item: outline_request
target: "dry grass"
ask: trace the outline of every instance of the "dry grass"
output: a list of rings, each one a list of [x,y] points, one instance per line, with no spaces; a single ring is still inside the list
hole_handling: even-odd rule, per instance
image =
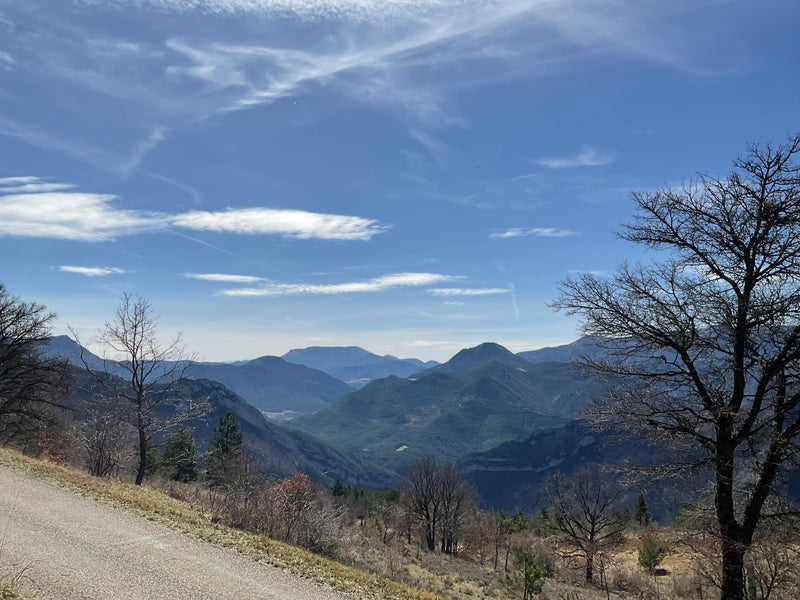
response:
[[[366,534],[354,537],[346,561],[385,575],[375,575],[272,539],[238,530],[213,522],[209,515],[203,513],[202,488],[177,485],[176,490],[166,486],[163,491],[93,477],[81,472],[31,458],[0,447],[0,464],[8,465],[36,476],[58,482],[94,499],[111,503],[152,520],[220,546],[229,547],[258,560],[366,599],[381,600],[470,600],[504,600],[508,598],[500,583],[502,574],[471,561],[405,547],[397,540],[387,546]],[[638,564],[638,554],[642,533],[628,534],[623,546],[615,550],[604,568],[609,587],[608,597],[602,585],[585,585],[581,564],[574,567],[559,559],[542,595],[543,600],[659,599],[684,600],[712,597],[716,594],[708,583],[697,576],[698,553],[682,542],[678,531],[659,529],[654,533],[670,548],[656,576],[646,573]],[[23,600],[18,582],[9,580],[0,573],[0,600]]]
[[[0,583],[0,600],[26,600],[20,593],[19,588],[16,584]]]
[[[260,561],[286,570],[342,591],[358,594],[362,597],[377,600],[440,600],[448,596],[423,592],[382,577],[375,576],[303,550],[262,536],[247,533],[212,523],[203,515],[182,502],[145,486],[141,487],[98,478],[54,464],[37,460],[7,449],[0,449],[0,464],[19,469],[37,477],[53,480],[94,499],[109,502],[152,520],[217,545],[233,548]],[[1,588],[3,594],[18,593],[10,586]],[[0,599],[21,597],[3,595]]]

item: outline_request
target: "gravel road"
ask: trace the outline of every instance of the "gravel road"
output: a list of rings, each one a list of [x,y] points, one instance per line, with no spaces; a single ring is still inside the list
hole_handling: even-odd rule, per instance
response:
[[[240,600],[259,599],[302,600],[353,600],[350,596],[322,587],[273,567],[253,561],[229,549],[219,548],[122,510],[79,495],[52,482],[41,480],[16,470],[0,466],[0,578],[6,580],[24,568],[23,589],[37,600]]]

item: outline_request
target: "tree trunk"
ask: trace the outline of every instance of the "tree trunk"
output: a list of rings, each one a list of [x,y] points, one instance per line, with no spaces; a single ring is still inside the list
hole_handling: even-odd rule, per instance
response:
[[[136,486],[140,486],[143,481],[145,473],[147,460],[147,445],[146,434],[144,424],[144,417],[140,410],[138,417],[138,426],[139,448],[139,465],[135,481]]]
[[[435,530],[431,524],[432,523],[428,523],[426,527],[426,541],[427,547],[429,551],[435,551]]]
[[[593,582],[593,573],[594,553],[586,552],[586,582]]]
[[[745,596],[744,592],[745,588],[744,571],[744,557],[746,549],[745,545],[737,541],[727,538],[723,538],[722,547],[722,561],[721,600],[744,600]]]

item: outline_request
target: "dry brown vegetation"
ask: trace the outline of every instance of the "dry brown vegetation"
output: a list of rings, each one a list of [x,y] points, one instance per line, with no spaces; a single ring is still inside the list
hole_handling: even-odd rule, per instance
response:
[[[33,459],[9,450],[0,450],[0,462],[42,477],[54,479],[96,499],[111,502],[212,543],[232,547],[255,558],[365,598],[402,600],[467,599],[500,600],[515,598],[502,586],[506,570],[513,571],[522,553],[532,554],[548,571],[548,579],[540,598],[547,600],[655,599],[696,600],[715,598],[719,594],[714,577],[718,546],[708,534],[653,527],[626,532],[620,543],[603,551],[596,559],[594,584],[585,583],[585,564],[571,556],[565,543],[532,527],[509,531],[497,529],[497,519],[476,509],[467,519],[457,554],[427,551],[421,523],[409,525],[399,503],[376,503],[374,495],[366,507],[364,497],[333,497],[329,490],[314,485],[303,475],[266,483],[253,480],[223,490],[156,478],[143,487],[95,477],[48,462]],[[797,548],[763,541],[751,559],[752,599],[786,600],[797,598],[800,587]],[[638,551],[644,535],[656,536],[669,551],[655,573],[648,573],[638,563]],[[17,598],[21,588],[12,581],[0,598]]]

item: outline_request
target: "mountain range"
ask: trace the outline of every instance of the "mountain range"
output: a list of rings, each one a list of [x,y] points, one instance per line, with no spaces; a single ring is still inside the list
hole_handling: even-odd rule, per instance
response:
[[[373,463],[401,473],[408,464],[423,456],[433,455],[445,460],[456,460],[470,453],[487,450],[506,441],[525,438],[534,431],[563,425],[601,389],[598,383],[579,374],[568,364],[550,362],[530,363],[497,344],[488,343],[460,352],[446,363],[422,371],[408,378],[390,377],[374,381],[359,390],[342,397],[317,412],[288,421],[287,425],[297,428]]]
[[[340,380],[357,389],[373,380],[393,375],[401,377],[406,377],[422,369],[438,365],[436,361],[424,362],[415,358],[401,359],[390,355],[380,356],[367,351],[359,347],[323,347],[316,346],[303,349],[294,349],[283,355],[283,359],[289,362],[299,364],[322,371]]]
[[[281,357],[265,357],[237,363],[194,363],[186,373],[191,378],[181,383],[183,392],[194,398],[208,398],[213,408],[205,418],[191,422],[199,441],[209,438],[220,415],[230,409],[241,423],[250,452],[267,471],[285,474],[299,469],[324,482],[337,476],[350,485],[380,486],[395,482],[406,466],[421,456],[432,455],[442,460],[457,461],[492,506],[535,508],[542,479],[555,469],[571,469],[580,464],[609,456],[600,436],[584,431],[573,417],[602,388],[599,382],[576,371],[567,361],[597,351],[595,340],[583,339],[569,345],[516,354],[497,344],[487,343],[461,351],[444,364],[376,355],[356,347],[294,349]],[[79,364],[80,346],[65,336],[54,338],[46,352],[66,356]],[[333,373],[376,377],[358,390],[335,377]],[[291,430],[268,421],[264,416],[281,417],[300,415],[284,422]],[[84,357],[95,369],[102,365],[102,359],[84,351]],[[404,375],[377,376],[389,369]]]
[[[236,364],[228,363],[194,362],[187,366],[183,376],[193,379],[209,379],[223,384],[273,420],[285,418],[313,412],[354,389],[343,382],[321,371],[298,364],[291,363],[279,357],[265,356]],[[125,376],[125,370],[113,361],[106,361],[87,350],[67,336],[54,336],[44,350],[48,355],[65,357],[74,365],[82,367],[84,361],[93,369],[121,376]],[[174,363],[165,363],[165,368],[169,368]]]

